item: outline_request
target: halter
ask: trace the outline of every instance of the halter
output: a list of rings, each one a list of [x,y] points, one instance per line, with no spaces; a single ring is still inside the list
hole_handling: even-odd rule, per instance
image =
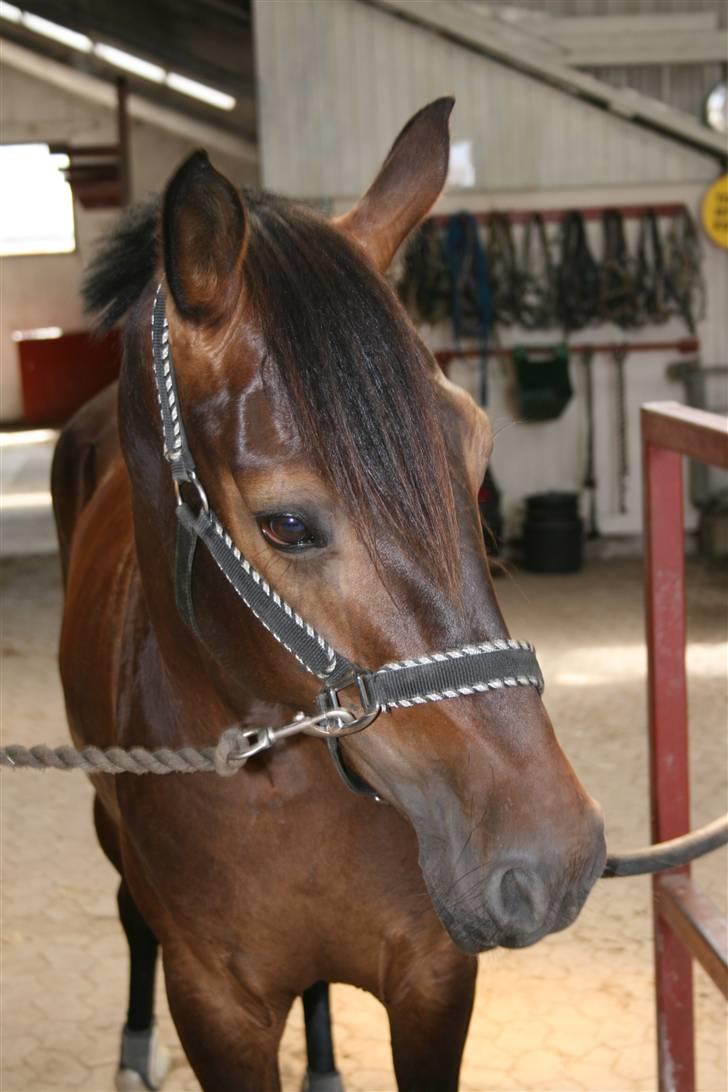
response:
[[[322,685],[316,700],[317,715],[293,721],[305,732],[326,737],[330,752],[341,776],[353,791],[372,792],[343,766],[337,738],[363,730],[384,712],[488,691],[527,686],[543,691],[543,678],[531,643],[499,639],[385,664],[372,672],[348,660],[282,599],[240,551],[211,508],[196,471],[182,419],[165,309],[165,298],[161,283],[153,301],[151,328],[154,376],[161,415],[165,459],[169,465],[176,499],[177,535],[176,539],[175,590],[177,609],[185,622],[202,642],[195,616],[192,593],[193,565],[198,542],[202,542],[213,560],[240,599],[271,634],[307,671],[318,678]],[[275,742],[272,734],[257,745],[254,754]],[[350,693],[342,704],[343,691],[355,692],[353,708]],[[190,491],[194,496],[194,506],[186,499]]]

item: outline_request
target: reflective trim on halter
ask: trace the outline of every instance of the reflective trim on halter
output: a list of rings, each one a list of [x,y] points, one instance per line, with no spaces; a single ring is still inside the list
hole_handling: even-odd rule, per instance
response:
[[[307,670],[324,683],[316,703],[320,714],[342,710],[341,717],[323,715],[309,731],[329,738],[330,750],[335,738],[365,729],[381,712],[512,687],[531,687],[543,691],[543,680],[532,644],[508,639],[498,639],[385,664],[373,672],[359,667],[340,654],[271,587],[262,575],[245,558],[208,503],[207,495],[197,475],[182,418],[165,309],[164,291],[159,284],[152,308],[152,351],[155,382],[161,417],[165,459],[170,467],[176,500],[177,531],[175,584],[177,607],[182,617],[199,638],[192,597],[192,571],[197,543],[201,541],[230,586],[266,629]],[[195,495],[194,507],[185,499],[189,490]]]

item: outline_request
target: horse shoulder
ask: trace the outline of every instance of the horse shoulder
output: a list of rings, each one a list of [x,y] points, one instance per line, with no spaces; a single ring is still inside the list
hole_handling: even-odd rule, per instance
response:
[[[59,654],[59,662],[72,734],[78,744],[112,745],[116,740],[115,707],[124,636],[132,608],[139,601],[134,592],[139,580],[133,538],[130,483],[119,447],[114,389],[109,388],[85,406],[63,430],[57,446],[52,473],[52,489],[65,583],[65,597]]]

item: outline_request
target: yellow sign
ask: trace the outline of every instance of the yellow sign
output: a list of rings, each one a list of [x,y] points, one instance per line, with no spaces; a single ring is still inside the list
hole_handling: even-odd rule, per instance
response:
[[[702,221],[705,232],[714,243],[724,248],[728,248],[728,173],[716,180],[709,188],[703,200],[702,209]]]

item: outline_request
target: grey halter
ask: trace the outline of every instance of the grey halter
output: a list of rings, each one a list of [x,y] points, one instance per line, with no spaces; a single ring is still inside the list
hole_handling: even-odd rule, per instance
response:
[[[338,749],[338,737],[365,729],[382,712],[489,691],[529,685],[543,691],[543,680],[532,644],[503,638],[389,663],[372,672],[351,662],[288,605],[244,557],[211,508],[197,473],[182,420],[165,310],[165,298],[161,283],[156,293],[152,310],[152,350],[155,381],[161,416],[165,459],[169,465],[177,502],[176,599],[179,614],[201,641],[192,599],[192,571],[197,544],[200,540],[234,591],[267,630],[309,672],[322,682],[317,701],[318,716],[306,720],[306,731],[328,737],[329,749],[344,780],[354,791],[365,791],[343,767]],[[341,692],[354,689],[356,708],[352,708],[349,696],[342,705]],[[184,497],[191,491],[195,494],[194,507]]]

